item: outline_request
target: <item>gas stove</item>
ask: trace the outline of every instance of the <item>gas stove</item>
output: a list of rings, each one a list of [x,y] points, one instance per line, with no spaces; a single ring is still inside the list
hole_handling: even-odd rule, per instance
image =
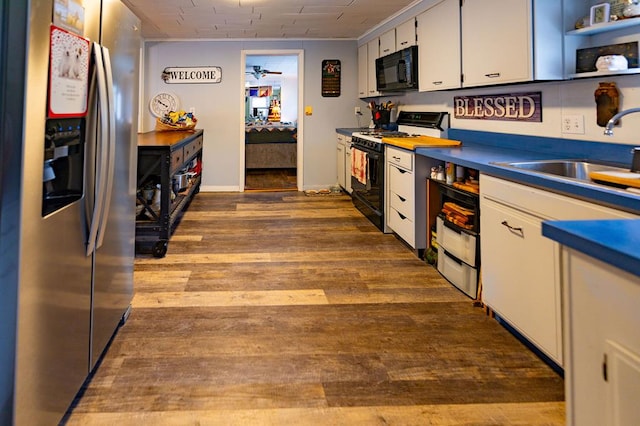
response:
[[[382,140],[383,137],[392,137],[397,138],[421,136],[428,136],[440,138],[445,138],[448,125],[448,114],[445,112],[416,112],[400,111],[397,121],[398,127],[397,131],[378,129],[367,131],[353,133],[352,138],[352,144],[370,149],[377,152],[381,152],[385,149]]]

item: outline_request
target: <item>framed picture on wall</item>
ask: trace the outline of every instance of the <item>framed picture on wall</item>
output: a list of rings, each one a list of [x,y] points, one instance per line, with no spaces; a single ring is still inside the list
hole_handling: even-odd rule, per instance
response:
[[[598,4],[591,7],[590,12],[590,25],[598,24],[602,23],[609,22],[610,18],[610,3],[601,3],[603,4]]]

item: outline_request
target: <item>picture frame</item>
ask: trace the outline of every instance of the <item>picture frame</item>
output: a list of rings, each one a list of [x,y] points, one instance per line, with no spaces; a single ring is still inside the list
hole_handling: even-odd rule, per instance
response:
[[[610,3],[602,3],[592,6],[590,9],[590,25],[599,24],[609,22],[610,18]]]

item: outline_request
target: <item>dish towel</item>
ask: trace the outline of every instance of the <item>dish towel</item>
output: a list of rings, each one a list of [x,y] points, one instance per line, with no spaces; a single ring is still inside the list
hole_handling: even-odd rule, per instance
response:
[[[367,177],[368,163],[367,154],[362,151],[352,147],[351,150],[351,175],[357,179],[361,184],[366,185],[367,183]]]

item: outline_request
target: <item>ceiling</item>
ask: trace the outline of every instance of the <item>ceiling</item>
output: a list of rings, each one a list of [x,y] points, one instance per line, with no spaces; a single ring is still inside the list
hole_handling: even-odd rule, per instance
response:
[[[142,21],[142,35],[147,39],[357,39],[376,26],[419,1],[413,0],[123,0]]]

